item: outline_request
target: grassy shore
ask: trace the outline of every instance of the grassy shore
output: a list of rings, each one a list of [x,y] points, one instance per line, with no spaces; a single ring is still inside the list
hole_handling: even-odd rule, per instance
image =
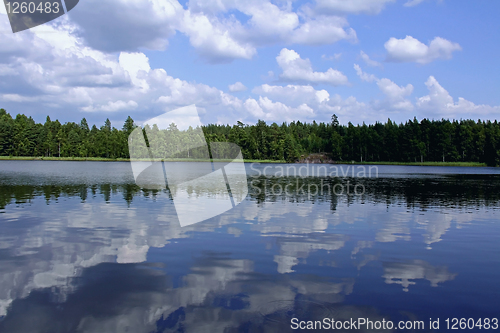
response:
[[[110,162],[130,162],[130,159],[126,158],[111,158],[89,157],[34,157],[12,156],[0,156],[0,161],[5,160],[28,160],[51,161],[87,161]],[[166,159],[163,161],[170,162],[201,162],[207,160],[199,159],[178,158],[176,159]],[[247,160],[244,160],[244,162],[249,163],[286,163],[285,161],[273,160],[256,160],[251,159]],[[231,161],[224,159],[214,159],[213,162],[226,162]],[[141,159],[137,161],[150,161],[150,159]],[[161,159],[154,159],[154,161],[161,161]]]
[[[13,156],[0,156],[0,160],[34,160],[57,161],[122,161],[126,162],[125,161],[129,162],[130,160],[129,159],[119,158],[115,159],[109,158],[85,157],[35,157]]]
[[[488,166],[484,163],[476,162],[355,162],[351,164],[372,165],[395,165],[418,166],[445,166],[450,167],[448,166],[461,167],[484,167]]]
[[[420,166],[439,166],[472,167],[485,167],[486,163],[472,162],[350,162],[338,163],[339,164],[375,165],[397,165]],[[115,159],[111,158],[85,157],[29,157],[7,156],[0,156],[0,160],[34,160],[57,161],[89,161],[110,162],[114,162],[118,161],[123,162],[129,162],[131,159],[119,158]],[[263,160],[247,159],[243,161],[249,163],[286,163],[285,161],[269,160]],[[169,159],[164,161],[171,162],[200,162],[201,160],[178,158],[180,159]],[[229,160],[213,160],[216,162],[226,162]],[[146,162],[148,159],[144,159]]]

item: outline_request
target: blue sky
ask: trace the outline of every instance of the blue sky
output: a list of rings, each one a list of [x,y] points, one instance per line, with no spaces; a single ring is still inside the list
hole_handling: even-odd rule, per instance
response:
[[[12,114],[25,113],[42,122],[47,115],[64,121],[78,121],[83,117],[99,126],[107,117],[118,128],[129,114],[139,123],[170,110],[193,104],[198,107],[203,123],[255,123],[259,118],[269,122],[312,121],[328,121],[334,112],[344,124],[392,120],[403,122],[414,117],[435,119],[448,118],[497,119],[500,112],[500,73],[497,59],[500,52],[500,22],[497,18],[500,8],[499,1],[429,0],[317,0],[310,1],[227,0],[82,0],[72,12],[44,25],[15,34],[11,34],[5,7],[0,7],[0,106]]]

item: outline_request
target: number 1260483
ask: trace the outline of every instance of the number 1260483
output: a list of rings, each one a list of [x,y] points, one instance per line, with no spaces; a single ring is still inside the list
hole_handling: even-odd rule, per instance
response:
[[[481,318],[477,319],[471,318],[449,318],[444,321],[446,321],[447,329],[455,330],[462,329],[479,330],[477,329],[491,330],[489,329],[495,330],[499,329],[498,318]]]
[[[39,13],[43,13],[47,14],[52,13],[56,14],[60,12],[61,8],[59,2],[42,2],[38,3],[32,2],[7,2],[6,4],[7,14],[20,14],[32,13],[30,14]]]

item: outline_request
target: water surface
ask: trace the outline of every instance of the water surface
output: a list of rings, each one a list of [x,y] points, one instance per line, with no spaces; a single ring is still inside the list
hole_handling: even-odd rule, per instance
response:
[[[0,161],[0,332],[288,332],[293,317],[303,320],[366,318],[373,320],[418,320],[441,319],[441,329],[446,318],[499,318],[500,241],[499,205],[500,195],[500,171],[494,168],[378,166],[377,174],[365,177],[354,177],[342,166],[345,177],[323,173],[319,166],[304,165],[302,171],[309,175],[280,174],[280,165],[247,165],[249,193],[246,199],[234,209],[204,222],[181,228],[168,190],[143,190],[135,185],[130,165],[122,162]],[[338,184],[344,186],[364,188],[362,195],[342,193],[338,195],[329,190]],[[205,188],[193,188],[192,195],[210,195]],[[193,163],[184,163],[176,167],[191,168]],[[278,190],[290,184],[288,193]],[[313,193],[301,189],[325,189]]]

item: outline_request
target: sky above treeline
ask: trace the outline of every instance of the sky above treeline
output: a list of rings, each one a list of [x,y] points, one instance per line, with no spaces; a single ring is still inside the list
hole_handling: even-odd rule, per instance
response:
[[[0,106],[13,115],[21,113],[43,122],[46,116],[63,121],[78,121],[84,117],[92,124],[102,125],[107,117],[115,127],[121,127],[128,114],[138,123],[173,109],[193,104],[197,106],[203,123],[255,123],[259,118],[268,122],[313,121],[330,121],[332,113],[337,114],[341,124],[394,120],[401,123],[409,119],[498,119],[500,112],[500,68],[498,61],[500,50],[500,1],[440,0],[315,0],[311,1],[225,0],[82,0],[71,12],[49,23],[15,34],[11,32],[5,7],[0,3]]]

